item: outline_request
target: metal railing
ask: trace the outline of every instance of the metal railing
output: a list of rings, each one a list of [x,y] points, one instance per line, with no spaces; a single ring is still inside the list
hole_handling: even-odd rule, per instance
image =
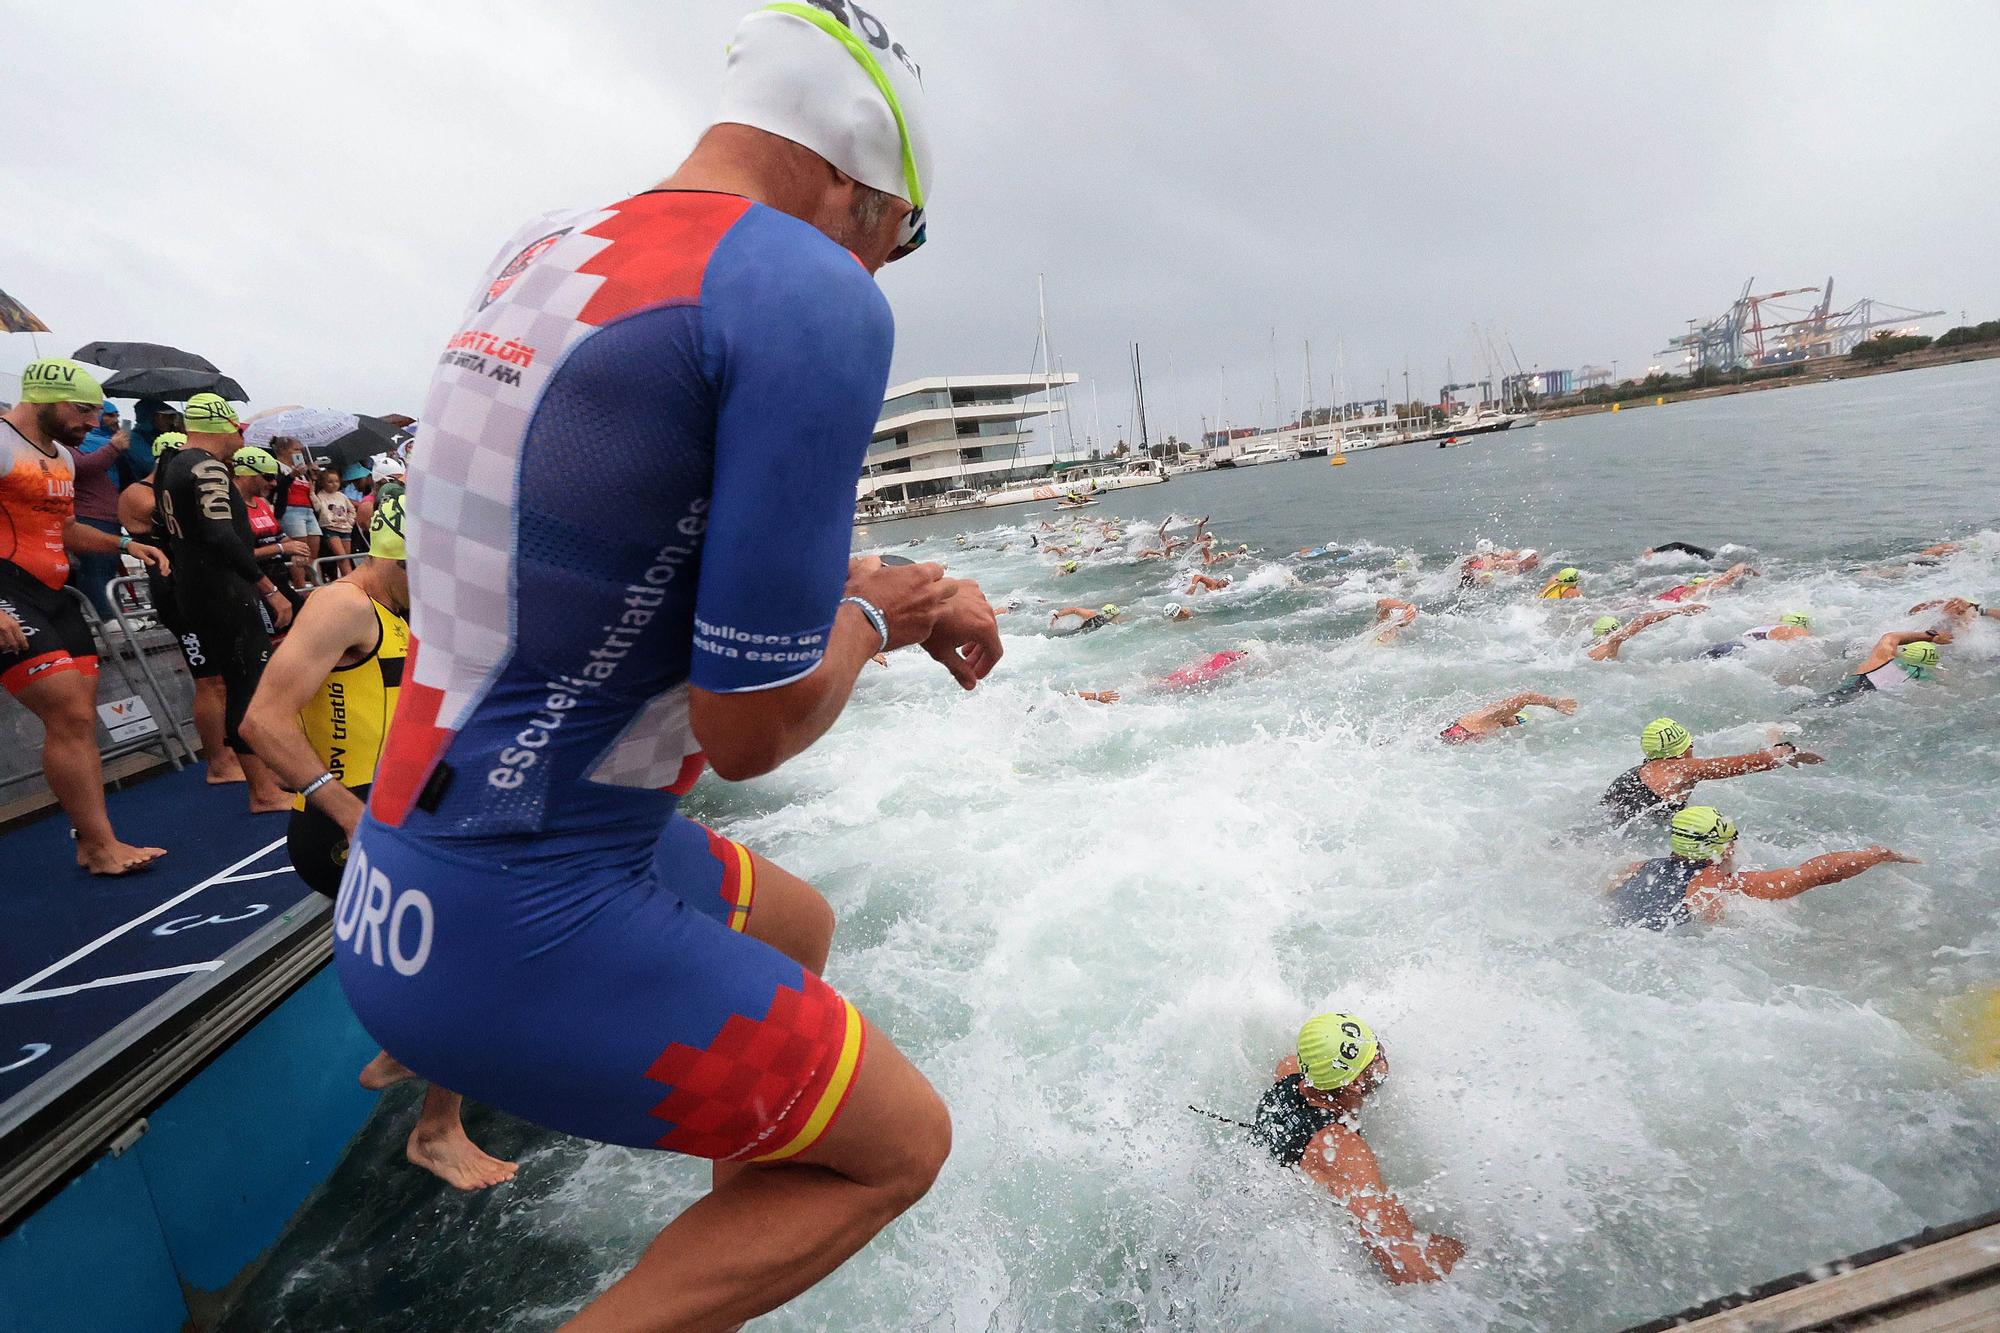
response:
[[[157,729],[148,735],[113,742],[100,751],[104,760],[155,747],[176,770],[196,760],[198,745],[190,743],[185,725],[155,672],[139,634],[159,622],[154,614],[146,624],[139,623],[145,613],[154,613],[144,575],[128,575],[111,580],[106,586],[106,597],[115,614],[108,620],[101,616],[89,598],[73,587],[67,591],[78,601],[100,647],[100,665],[110,665],[127,694],[140,697],[152,713]],[[177,647],[167,669],[170,675],[180,664]],[[135,664],[143,686],[136,684],[126,665]]]

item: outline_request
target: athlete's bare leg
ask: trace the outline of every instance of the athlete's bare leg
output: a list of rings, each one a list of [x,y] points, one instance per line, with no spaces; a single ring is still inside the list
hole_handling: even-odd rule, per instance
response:
[[[165,855],[165,848],[131,846],[115,837],[104,798],[101,758],[96,744],[96,678],[73,669],[50,673],[23,688],[15,697],[42,722],[45,732],[42,752],[44,777],[77,834],[77,864],[98,875],[120,875],[139,869]]]
[[[250,810],[254,813],[268,813],[291,809],[292,795],[279,784],[275,775],[265,762],[254,754],[238,752],[238,757],[248,781]]]
[[[471,1142],[462,1125],[462,1096],[432,1084],[427,1090],[420,1117],[405,1146],[408,1159],[461,1191],[473,1191],[514,1179],[518,1165],[490,1156]]]
[[[773,947],[818,975],[824,971],[836,923],[833,911],[822,895],[808,883],[752,851],[755,892],[745,933]]]
[[[364,1088],[374,1091],[379,1091],[416,1076],[385,1050],[380,1052],[359,1074],[358,1081]]]
[[[926,1193],[950,1151],[949,1112],[922,1076],[872,1023],[866,1025],[864,1055],[845,1105],[823,1138],[795,1159],[743,1169],[680,1215],[658,1236],[634,1268],[564,1326],[576,1333],[633,1333],[638,1330],[725,1330],[784,1304],[832,1272]]]
[[[226,746],[226,687],[221,677],[205,677],[194,681],[194,722],[206,765],[206,781],[211,784],[225,784],[245,781],[245,775],[237,755]]]

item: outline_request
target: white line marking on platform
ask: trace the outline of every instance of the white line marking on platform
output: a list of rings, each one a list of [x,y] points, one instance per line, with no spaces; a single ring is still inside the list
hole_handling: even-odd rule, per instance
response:
[[[217,884],[246,882],[264,878],[295,873],[293,868],[290,864],[274,869],[229,875],[224,878],[212,881]]]
[[[122,924],[40,971],[0,993],[0,1005],[23,997],[39,983],[133,929],[159,916],[214,885],[226,882],[245,867],[285,844],[285,839],[280,838],[250,854],[216,874],[180,894],[157,905],[149,911]],[[220,965],[219,961],[195,966],[194,970],[207,970]],[[143,974],[129,974],[111,981],[139,979]],[[63,994],[88,987],[58,988]],[[58,992],[40,992],[35,998]],[[167,975],[163,972],[150,975]]]
[[[222,959],[205,962],[98,978],[82,983],[33,991],[10,991],[0,995],[0,1005],[4,1005],[66,996],[90,989],[216,970],[222,966]]]

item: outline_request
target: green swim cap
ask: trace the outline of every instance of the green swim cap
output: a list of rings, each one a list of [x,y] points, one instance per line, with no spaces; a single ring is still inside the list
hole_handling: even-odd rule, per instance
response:
[[[1620,627],[1621,622],[1614,616],[1606,615],[1598,618],[1592,624],[1591,631],[1594,636],[1600,637],[1608,635]]]
[[[1649,724],[1643,729],[1641,738],[1642,752],[1646,759],[1676,758],[1686,754],[1692,747],[1692,736],[1681,725],[1669,718],[1660,718]]]
[[[35,404],[78,403],[95,406],[104,403],[105,397],[102,388],[91,372],[78,362],[62,358],[44,358],[29,363],[23,370],[20,377],[22,401]]]
[[[186,445],[187,441],[185,434],[178,432],[162,432],[154,437],[153,449],[156,456],[163,456]]]
[[[1298,1033],[1297,1052],[1305,1082],[1319,1091],[1335,1091],[1352,1083],[1370,1066],[1379,1049],[1378,1040],[1369,1026],[1350,1014],[1334,1012],[1317,1015],[1307,1020]]]
[[[379,501],[369,524],[369,556],[398,561],[408,560],[405,533],[405,495],[395,494]]]
[[[237,413],[232,405],[215,393],[203,392],[195,395],[188,400],[182,414],[186,433],[227,434],[240,431],[241,423]]]
[[[1690,586],[1699,586],[1709,581],[1709,576],[1705,575],[1696,575],[1690,581]]]
[[[268,451],[258,446],[247,446],[236,450],[232,457],[235,475],[260,475],[274,479],[279,473],[278,460]]]
[[[1675,814],[1670,823],[1670,846],[1673,853],[1686,859],[1708,861],[1719,859],[1736,839],[1738,832],[1734,824],[1711,806],[1687,807]]]
[[[1940,655],[1936,645],[1930,642],[1913,642],[1902,645],[1897,652],[1897,658],[1903,665],[1921,670],[1935,669],[1939,665]]]
[[[1573,567],[1565,567],[1559,571],[1554,582],[1565,584],[1574,584],[1580,581],[1580,571]]]
[[[1793,611],[1782,615],[1780,621],[1781,625],[1810,628],[1812,622],[1809,613]]]
[[[1063,572],[1074,572],[1079,566],[1079,562],[1075,560],[1066,560],[1060,567]]]

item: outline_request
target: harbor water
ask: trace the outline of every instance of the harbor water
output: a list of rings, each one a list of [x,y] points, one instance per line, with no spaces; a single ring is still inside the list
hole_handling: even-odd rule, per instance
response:
[[[1836,683],[1881,632],[1929,624],[1911,605],[1952,594],[2000,605],[2000,492],[1993,483],[2000,363],[1987,362],[1553,422],[1444,450],[1419,445],[1174,479],[1069,515],[1027,506],[874,527],[858,544],[943,561],[1005,604],[1006,660],[972,695],[914,651],[868,670],[833,733],[772,777],[739,786],[704,780],[689,810],[819,886],[841,918],[828,976],[928,1072],[954,1112],[955,1150],[930,1197],[824,1284],[754,1327],[777,1330],[1608,1329],[2000,1204],[2000,1076],[1967,1062],[1959,1029],[1969,996],[2000,983],[1999,623],[1986,619],[1948,646],[1934,683],[1822,713],[1789,710]],[[580,1143],[474,1109],[473,1137],[524,1162],[516,1183],[458,1197],[400,1160],[415,1094],[400,1089],[234,1313],[235,1328],[547,1328],[616,1276],[707,1184],[704,1164]],[[1720,926],[1665,934],[1609,926],[1600,902],[1609,874],[1663,848],[1602,833],[1595,798],[1639,757],[1640,727],[1664,714],[1689,727],[1702,754],[1756,749],[1782,733],[1827,761],[1701,788],[1743,830],[1739,864],[1764,868],[1880,841],[1919,858],[1781,903],[1733,902]],[[1351,1009],[1377,1027],[1394,1067],[1359,1122],[1418,1225],[1463,1238],[1468,1254],[1448,1282],[1424,1289],[1385,1286],[1339,1207],[1188,1104],[1246,1118],[1304,1016]],[[1583,656],[1594,617],[1627,614],[1705,565],[1639,553],[1669,539],[1709,546],[1762,572],[1597,664]],[[1186,569],[1136,557],[1171,512],[1252,548],[1222,591],[1186,597]],[[1459,591],[1453,561],[1483,537],[1584,571],[1580,601],[1536,601],[1540,578]],[[1455,716],[1524,688],[1581,701],[1574,718],[1536,709],[1520,733],[1464,749],[1434,739]],[[1815,637],[1702,661],[1699,650],[1797,609],[1814,616]],[[1078,518],[1120,525],[1072,576],[1039,546]],[[1200,692],[1162,688],[1169,672],[1232,648],[1250,657]],[[1424,613],[1393,645],[1378,645],[1367,625],[1379,596],[1406,597]],[[1087,636],[1049,633],[1052,610],[1109,603],[1125,617]],[[1971,547],[1935,566],[1880,567],[1946,537]],[[1292,555],[1326,542],[1355,552],[1345,560]],[[1074,689],[1120,691],[1110,707],[1067,696]]]

